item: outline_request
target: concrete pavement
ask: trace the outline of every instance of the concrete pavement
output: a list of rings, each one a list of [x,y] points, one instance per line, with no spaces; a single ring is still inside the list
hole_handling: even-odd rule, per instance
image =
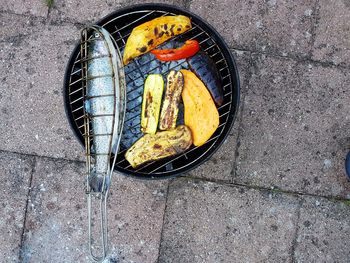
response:
[[[116,174],[109,199],[110,254],[109,262],[165,263],[177,262],[350,262],[350,183],[345,179],[344,158],[350,147],[350,43],[349,32],[350,4],[346,1],[306,0],[299,1],[180,0],[163,2],[184,7],[201,16],[214,26],[224,37],[238,63],[242,87],[240,111],[231,134],[216,154],[206,163],[192,171],[184,177],[166,181],[145,181],[132,179]],[[116,9],[131,4],[126,0],[86,1],[71,0],[57,1],[50,8],[41,0],[12,1],[3,0],[0,6],[0,67],[1,71],[0,100],[0,168],[2,208],[0,212],[0,262],[88,262],[86,240],[87,235],[85,198],[83,189],[83,149],[76,140],[65,118],[62,95],[62,87],[64,72],[70,53],[79,37],[80,29]],[[142,3],[150,1],[133,1],[133,3]]]

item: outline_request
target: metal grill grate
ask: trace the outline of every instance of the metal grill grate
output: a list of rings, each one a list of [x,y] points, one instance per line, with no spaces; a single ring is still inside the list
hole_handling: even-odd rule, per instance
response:
[[[225,138],[232,125],[238,102],[239,92],[239,82],[234,63],[226,47],[216,33],[197,17],[192,17],[192,28],[183,34],[172,38],[165,46],[170,44],[177,40],[197,39],[201,47],[214,61],[221,77],[224,91],[224,102],[218,109],[220,117],[220,125],[211,138],[203,146],[197,147],[193,146],[184,153],[169,159],[149,163],[134,170],[125,159],[124,155],[127,149],[135,141],[142,136],[140,129],[140,114],[144,80],[147,75],[153,73],[159,73],[165,76],[173,69],[188,68],[186,60],[168,63],[159,62],[150,53],[138,58],[125,67],[127,87],[127,109],[121,146],[117,159],[115,169],[126,174],[153,177],[170,176],[187,171],[199,164],[213,153]],[[181,13],[183,11],[170,12],[157,8],[161,10],[139,10],[127,12],[106,18],[100,23],[106,30],[110,32],[122,51],[129,35],[134,27],[156,17]],[[71,116],[73,128],[79,133],[78,137],[84,134],[83,88],[80,61],[80,51],[76,49],[70,65],[71,67],[68,73],[67,85],[68,91],[68,112]],[[184,122],[180,112],[179,123]]]

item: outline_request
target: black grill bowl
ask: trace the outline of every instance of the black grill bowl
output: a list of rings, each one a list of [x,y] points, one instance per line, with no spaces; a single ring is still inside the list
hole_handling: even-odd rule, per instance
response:
[[[164,64],[155,61],[151,55],[145,55],[136,59],[125,68],[127,84],[127,110],[120,152],[118,153],[115,170],[125,175],[146,179],[164,179],[184,174],[208,160],[218,149],[225,140],[233,126],[239,105],[240,91],[240,86],[238,70],[234,59],[227,45],[215,29],[197,15],[178,7],[162,4],[142,4],[120,9],[108,15],[96,23],[110,32],[122,51],[128,36],[134,27],[159,16],[179,14],[191,17],[193,28],[179,37],[183,40],[193,38],[199,41],[201,46],[214,61],[221,76],[224,92],[224,102],[218,109],[220,117],[219,127],[213,135],[203,146],[197,147],[192,146],[183,154],[162,160],[148,163],[134,170],[124,158],[125,151],[136,140],[142,136],[140,129],[140,113],[144,78],[151,73],[162,73],[164,77],[171,69],[179,69],[187,66],[186,61],[180,64],[175,62]],[[66,68],[64,83],[64,101],[66,113],[71,127],[79,141],[84,145],[83,91],[81,79],[80,48],[79,43],[73,51]],[[182,121],[181,115],[178,121]]]

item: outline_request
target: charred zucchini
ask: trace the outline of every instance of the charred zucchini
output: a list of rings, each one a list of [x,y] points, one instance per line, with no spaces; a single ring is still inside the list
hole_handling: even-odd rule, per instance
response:
[[[148,52],[167,40],[176,35],[183,33],[191,28],[191,22],[189,18],[180,14],[175,16],[165,16],[159,17],[135,27],[132,31],[131,34],[127,40],[123,56],[124,65],[128,64],[132,59],[141,55]]]
[[[146,79],[144,85],[144,90],[142,103],[141,120],[141,132],[146,133],[155,134],[157,129],[158,123],[161,104],[162,97],[164,86],[164,82],[161,74],[150,74]]]
[[[159,126],[160,130],[165,130],[172,129],[176,127],[176,122],[178,114],[178,106],[180,99],[183,87],[184,81],[182,73],[172,70],[167,77],[167,82],[165,95],[160,116]]]
[[[203,83],[195,74],[188,70],[181,70],[184,77],[184,89],[183,87],[182,97],[184,105],[184,118],[185,124],[191,129],[193,138],[193,144],[196,146],[200,146],[204,144],[213,134],[218,127],[219,123],[219,114],[214,102],[209,92]]]
[[[132,145],[127,151],[125,155],[126,160],[135,168],[144,163],[157,160],[168,157],[178,154],[182,153],[190,147],[192,143],[191,131],[186,125],[181,125],[174,129],[166,131],[162,131],[155,134],[146,134]]]

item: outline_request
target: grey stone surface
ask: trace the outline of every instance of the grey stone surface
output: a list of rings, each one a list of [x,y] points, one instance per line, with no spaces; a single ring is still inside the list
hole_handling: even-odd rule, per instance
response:
[[[62,1],[57,1],[51,9],[49,15],[50,19],[60,21],[69,20],[88,24],[96,21],[107,15],[108,13],[112,12],[121,7],[121,1],[117,0],[98,1],[90,0],[85,1],[71,0],[64,0]]]
[[[18,14],[32,15],[36,16],[45,17],[48,15],[48,7],[44,0],[27,0],[23,1],[5,0],[1,0],[0,11],[3,11]]]
[[[293,54],[300,56],[307,56],[310,50],[312,39],[312,15],[316,0],[280,1],[273,0],[265,1],[261,0],[257,1],[249,1],[229,0],[221,1],[217,0],[213,1],[209,0],[198,0],[196,1],[191,1],[190,10],[201,16],[209,22],[223,35],[226,40],[232,47],[236,47],[269,52],[275,52],[282,55]]]
[[[44,158],[37,158],[28,205],[27,218],[24,233],[24,242],[20,257],[21,262],[83,262],[87,261],[87,254],[85,249],[86,225],[86,216],[83,186],[83,168],[82,164],[77,164],[61,161],[55,161]]]
[[[86,1],[72,0],[58,1],[50,11],[50,18],[57,20],[71,20],[76,21],[82,23],[87,23],[95,22],[100,19],[112,12],[124,7],[131,5],[145,3],[154,3],[154,1],[146,0],[126,1],[128,0],[116,0],[98,1],[90,0]],[[176,5],[181,6],[183,5],[183,1],[171,0],[161,0],[156,2]]]
[[[251,73],[251,52],[244,51],[232,49],[231,51],[237,65],[239,75],[240,79],[241,93],[241,97],[245,94],[249,81]]]
[[[22,232],[26,207],[26,203],[33,163],[33,158],[4,152],[0,152],[0,177],[1,181],[0,190],[1,207],[0,212],[0,229],[1,233],[0,240],[0,244],[1,262],[18,262],[19,249],[21,244]]]
[[[271,194],[250,189],[220,185],[214,183],[186,181],[184,178],[171,183],[170,187],[163,230],[159,263],[180,262],[291,262],[290,254],[296,229],[297,212],[300,204],[297,198],[280,194]]]
[[[64,111],[62,91],[65,67],[79,33],[78,28],[72,25],[50,25],[39,19],[22,16],[6,14],[0,14],[2,26],[1,31],[6,37],[0,44],[0,69],[2,74],[0,87],[1,91],[0,98],[1,111],[0,118],[1,149],[11,151],[71,159],[81,159],[83,155],[83,149],[78,143],[69,127]]]
[[[315,32],[315,37],[313,53],[313,58],[317,60],[326,61],[336,64],[350,65],[349,61],[350,59],[350,26],[349,22],[350,16],[350,5],[349,1],[335,1],[319,0],[318,10],[318,14]]]
[[[328,201],[324,199],[307,198],[302,206],[300,213],[298,236],[297,237],[294,255],[295,262],[342,262],[344,263],[349,262],[350,256],[349,245],[350,247],[350,207],[348,203]]]
[[[198,178],[204,178],[212,180],[218,180],[231,181],[231,173],[233,166],[235,157],[235,153],[237,141],[237,135],[229,135],[218,150],[208,161],[202,164],[198,167],[188,173],[187,175]],[[237,132],[237,125],[234,125],[233,132]]]
[[[239,157],[236,162],[237,166],[233,177],[234,182],[257,185],[268,187],[276,186],[291,191],[298,191],[322,195],[331,195],[349,198],[350,183],[345,180],[344,158],[350,146],[348,117],[350,92],[349,86],[350,80],[348,72],[340,69],[300,63],[291,60],[274,58],[262,56],[253,56],[254,68],[248,92],[245,99],[239,143]]]
[[[235,125],[230,134],[236,136],[237,138],[239,124],[241,120],[242,110],[244,107],[244,100],[248,89],[249,83],[251,76],[252,69],[251,62],[252,64],[251,52],[249,52],[238,50],[231,50],[232,53],[234,58],[237,65],[240,82],[240,102],[236,120]]]
[[[83,185],[84,177],[84,168],[82,164],[63,161],[55,161],[44,158],[38,158],[33,179],[26,224],[24,244],[21,256],[22,262],[88,262],[87,241],[87,209]],[[155,262],[157,258],[165,204],[167,184],[163,182],[138,181],[116,175],[114,178],[108,208],[110,252],[110,262],[148,262]]]
[[[12,14],[4,12],[0,12],[0,21],[1,25],[0,29],[1,43],[2,45],[6,43],[16,47],[23,42],[25,37],[32,33],[37,33],[43,25],[45,20],[46,19],[38,17],[30,16],[25,16],[18,14]],[[6,64],[11,61],[2,60],[2,64]],[[4,67],[7,65],[3,65]]]
[[[126,263],[132,262],[149,263],[157,262],[163,221],[164,212],[167,194],[168,181],[163,180],[159,181],[154,181],[136,180],[119,175],[113,182],[114,186],[111,195],[109,208],[111,212],[110,227],[111,253],[112,257],[116,258],[117,262]]]
[[[177,262],[349,262],[350,211],[349,201],[330,201],[321,196],[331,196],[350,199],[350,183],[345,180],[344,157],[350,148],[349,123],[350,102],[349,51],[349,4],[345,1],[308,0],[304,1],[257,1],[161,0],[180,6],[190,6],[191,10],[209,21],[224,37],[231,47],[238,64],[241,80],[241,105],[235,125],[227,140],[208,162],[189,173],[190,177],[198,177],[202,181],[184,178],[172,180],[167,202],[168,181],[140,181],[118,175],[114,177],[108,208],[110,253],[107,262],[167,263]],[[0,195],[2,202],[0,213],[0,262],[88,262],[86,208],[84,189],[84,164],[75,160],[83,160],[83,149],[74,137],[64,114],[62,92],[64,70],[81,28],[122,7],[137,3],[152,2],[147,0],[128,1],[124,0],[88,1],[67,0],[55,2],[50,11],[42,0],[11,1],[2,0],[0,6],[0,136]],[[241,50],[259,51],[270,56],[253,54]],[[285,194],[277,188],[302,194]],[[274,187],[270,192],[260,189]],[[282,55],[297,59],[282,59]],[[211,184],[202,180],[219,181]]]

